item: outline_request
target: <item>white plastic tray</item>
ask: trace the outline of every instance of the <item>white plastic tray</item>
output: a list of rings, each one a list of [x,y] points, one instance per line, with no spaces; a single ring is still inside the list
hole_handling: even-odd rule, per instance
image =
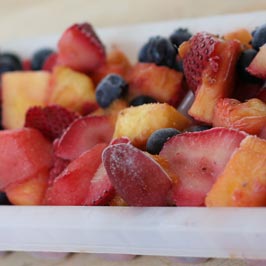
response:
[[[0,250],[27,251],[85,252],[92,253],[117,253],[147,255],[206,257],[229,258],[243,258],[266,259],[266,208],[184,208],[174,207],[144,208],[122,207],[48,207],[42,206],[34,207],[0,206]],[[152,35],[162,35],[167,36],[179,27],[187,27],[193,32],[203,30],[219,34],[241,27],[253,28],[266,22],[266,12],[254,13],[175,21],[97,30],[106,45],[116,44],[123,49],[134,62],[139,47]],[[26,57],[39,48],[45,46],[55,46],[59,35],[31,40],[21,40],[15,43],[8,43],[2,44],[1,50],[15,51]]]

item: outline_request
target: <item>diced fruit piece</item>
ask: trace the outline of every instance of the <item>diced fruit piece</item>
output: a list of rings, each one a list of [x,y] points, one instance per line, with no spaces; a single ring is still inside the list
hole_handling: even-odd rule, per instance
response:
[[[68,160],[73,160],[80,156],[84,152],[91,148],[95,145],[102,142],[108,143],[111,141],[114,129],[111,119],[107,116],[94,116],[90,115],[85,117],[82,117],[74,121],[57,142],[54,148],[55,155],[61,158]]]
[[[239,74],[240,78],[240,79],[245,81],[245,83],[249,82],[253,83],[257,83],[261,80],[251,75],[246,69],[250,64],[258,52],[254,49],[247,49],[242,52],[238,60],[237,65],[237,70]]]
[[[221,99],[217,102],[213,118],[213,126],[217,127],[221,127],[232,128],[244,131],[250,134],[259,134],[266,125],[266,104],[260,100],[255,98],[242,103],[235,99],[225,98],[226,99]]]
[[[259,51],[249,65],[246,70],[252,75],[258,78],[262,79],[266,79],[266,64],[265,60],[266,54],[266,44],[262,46]]]
[[[132,69],[128,77],[129,87],[129,100],[141,95],[149,96],[160,102],[166,102],[174,106],[176,106],[182,100],[185,95],[186,91],[182,86],[183,74],[167,67],[163,66],[158,66],[152,63],[137,63]]]
[[[85,201],[85,205],[92,206],[104,205],[114,198],[115,194],[115,190],[108,176],[103,164],[101,163],[93,177],[90,183],[89,191],[87,197]]]
[[[37,129],[45,136],[49,139],[53,140],[61,136],[64,131],[73,121],[79,117],[76,113],[69,111],[63,107],[58,105],[52,105],[44,107],[31,107],[26,114],[25,125],[23,126]]]
[[[169,39],[159,36],[154,36],[156,37],[151,37],[148,41],[140,50],[138,58],[139,62],[146,63],[153,63],[159,66],[165,66],[170,68],[174,68],[175,66],[177,51],[176,47],[173,44]]]
[[[261,25],[260,27],[256,28],[253,34],[253,38],[251,43],[254,49],[259,50],[260,47],[266,43],[266,24]]]
[[[229,160],[234,151],[238,148],[242,139],[246,137],[245,133],[239,131],[226,129],[227,128],[213,128],[213,129],[197,132],[189,132],[177,135],[167,141],[159,155],[164,158],[168,163],[169,170],[179,178],[179,181],[174,183],[172,191],[172,201],[178,206],[202,206],[204,202],[207,193],[223,170],[226,164]]]
[[[35,129],[23,128],[24,129],[10,130],[6,130],[0,131],[0,158],[1,162],[0,169],[0,190],[14,183],[21,182],[24,180],[32,178],[37,177],[40,172],[47,170],[51,168],[53,162],[52,149],[52,144],[48,141],[43,136],[40,132]]]
[[[170,40],[175,46],[177,48],[184,42],[189,40],[192,36],[188,29],[184,28],[178,28],[171,34],[169,38]]]
[[[240,28],[233,31],[227,33],[222,37],[226,40],[236,40],[240,41],[240,43],[246,47],[250,47],[251,46],[250,44],[252,40],[252,36],[250,32],[245,28]]]
[[[206,206],[212,207],[221,206],[249,207],[260,206],[266,206],[266,180],[265,176],[266,168],[266,141],[254,136],[248,136],[240,143],[240,148],[236,150],[227,164],[224,170],[220,175],[207,196],[206,201]]]
[[[151,134],[147,141],[146,148],[147,152],[151,153],[152,154],[159,154],[165,142],[174,136],[181,133],[180,131],[174,128],[163,128],[155,131]]]
[[[16,54],[10,53],[0,53],[0,75],[5,72],[7,72],[21,70],[23,69],[21,60],[20,59]]]
[[[111,145],[104,150],[103,155],[103,162],[108,175],[117,192],[129,205],[136,206],[163,206],[167,205],[168,195],[171,185],[171,181],[167,174],[159,164],[149,156],[140,150],[129,144],[119,143],[121,144]]]
[[[94,178],[96,173],[100,166],[102,161],[101,157],[103,150],[106,146],[106,144],[98,144],[91,149],[85,152],[79,157],[71,162],[60,175],[56,177],[51,187],[49,187],[46,195],[45,204],[50,205],[85,205],[90,194],[94,193],[91,189],[92,183],[91,183]],[[93,194],[94,198],[97,198],[97,194]],[[97,190],[98,188],[96,185],[95,187]]]
[[[88,72],[93,71],[103,65],[106,59],[105,49],[101,41],[90,24],[86,23],[80,24],[75,24],[68,28],[63,34],[60,39],[58,43],[58,63],[61,65],[66,66],[78,71],[84,72]]]
[[[48,95],[47,104],[56,104],[61,105],[69,110],[74,111],[80,112],[82,108],[84,103],[88,101],[96,102],[95,95],[95,89],[92,80],[86,75],[65,67],[57,67],[53,70],[51,78],[51,82]]]
[[[57,59],[58,55],[55,51],[54,53],[51,53],[45,60],[42,67],[42,70],[51,71],[51,73],[53,69],[57,64]]]
[[[38,172],[35,176],[29,179],[27,179],[21,182],[12,184],[5,189],[6,192],[9,199],[12,204],[17,205],[42,205],[42,204],[46,190],[48,186],[48,180],[49,172],[47,168],[46,170]]]
[[[130,107],[123,110],[118,114],[115,130],[113,138],[117,138],[125,136],[128,137],[134,146],[145,149],[147,140],[152,133],[156,130],[162,128],[175,128],[179,130],[182,130],[189,126],[190,122],[185,116],[180,113],[173,107],[165,103],[159,103],[150,104],[146,104],[134,107]]]
[[[117,99],[122,97],[126,95],[128,89],[128,85],[126,81],[124,80],[122,76],[115,74],[110,74],[103,78],[97,86],[96,91],[95,90],[97,103],[103,108],[107,108],[113,102]]]
[[[10,129],[20,128],[23,127],[25,119],[25,115],[28,109],[33,106],[43,106],[46,104],[46,100],[50,79],[50,73],[45,71],[17,71],[19,72],[6,73],[2,75],[2,123],[5,128]]]
[[[121,76],[125,79],[132,66],[131,65],[129,60],[125,54],[125,53],[115,47],[107,54],[107,58],[106,63],[95,71],[90,74],[90,75],[92,79],[96,85],[106,76],[111,73],[120,75]]]
[[[53,165],[49,173],[49,176],[48,185],[51,185],[56,177],[63,172],[63,170],[67,167],[70,162],[69,160],[65,160],[59,157],[56,157],[55,155]]]
[[[195,99],[189,111],[190,115],[197,120],[207,123],[211,123],[215,105],[218,99],[230,96],[232,92],[234,81],[236,65],[240,52],[240,43],[236,41],[224,41],[214,36],[207,33],[198,33],[192,37],[189,41],[181,45],[179,49],[179,53],[183,59],[184,73],[189,86],[195,93]]]
[[[43,69],[43,65],[45,61],[54,51],[52,49],[48,48],[44,48],[40,49],[34,53],[31,62],[32,70],[41,70]]]

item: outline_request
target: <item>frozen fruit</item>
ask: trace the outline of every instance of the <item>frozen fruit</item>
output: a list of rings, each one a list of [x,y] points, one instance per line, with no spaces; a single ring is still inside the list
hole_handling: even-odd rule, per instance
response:
[[[96,102],[95,95],[95,89],[94,85],[92,81],[88,76],[84,74],[65,67],[57,67],[53,69],[47,99],[47,104],[57,104],[62,106],[72,111],[81,112],[83,106],[85,102],[89,101]]]
[[[171,34],[169,38],[172,43],[173,44],[178,48],[182,43],[189,40],[192,36],[188,29],[184,28],[178,28]]]
[[[138,96],[143,95],[149,96],[153,98],[159,102],[166,102],[174,106],[181,102],[186,93],[186,89],[182,85],[183,78],[183,74],[172,69],[170,69],[164,66],[158,66],[152,63],[138,63],[133,67],[128,76],[129,90],[129,100],[131,100]]]
[[[102,161],[101,157],[103,150],[106,146],[106,144],[99,144],[85,152],[79,157],[71,162],[54,180],[53,184],[48,188],[47,193],[45,199],[45,204],[50,205],[84,205],[89,202],[89,195],[93,193],[93,199],[98,200],[102,196],[106,197],[109,192],[112,193],[110,189],[105,195],[104,191],[107,191],[101,182],[101,177],[99,176],[94,179],[95,176],[100,166]],[[103,190],[98,187],[96,178],[99,178],[99,184],[102,185]],[[93,187],[98,191],[99,195],[93,192]],[[92,184],[95,180],[96,184]],[[103,203],[102,201],[99,202]]]
[[[266,43],[266,24],[264,24],[256,28],[254,32],[253,33],[253,38],[251,43],[254,49],[259,50],[260,47]]]
[[[266,44],[261,47],[260,48],[258,52],[249,65],[246,70],[252,75],[256,77],[261,79],[265,79],[266,77],[266,65],[265,61],[266,51]]]
[[[35,129],[23,128],[24,129],[10,130],[6,130],[0,131],[0,157],[1,161],[0,170],[0,190],[14,183],[22,182],[24,180],[32,178],[37,177],[39,173],[51,168],[53,162],[52,149],[52,145],[40,132]]]
[[[178,206],[199,206],[203,205],[207,193],[212,187],[217,178],[221,173],[232,154],[238,147],[242,139],[246,137],[245,133],[234,130],[230,130],[225,128],[215,128],[199,132],[189,132],[177,135],[173,137],[165,143],[163,148],[159,155],[165,159],[168,163],[169,170],[179,178],[178,183],[174,182],[172,193],[172,202]]]
[[[25,115],[28,109],[33,106],[43,106],[46,104],[46,100],[47,96],[50,79],[50,73],[45,71],[17,71],[3,74],[2,77],[2,123],[5,128],[10,129],[19,128],[23,127],[25,119]]]
[[[103,155],[103,162],[109,177],[118,194],[131,206],[164,206],[168,204],[168,194],[172,183],[168,175],[158,163],[145,153],[129,144],[122,143],[114,145],[111,145],[104,150]]]
[[[46,59],[54,52],[53,49],[49,48],[43,48],[38,50],[33,54],[32,58],[31,63],[32,70],[41,70],[43,69],[43,65]]]
[[[261,100],[254,98],[242,103],[235,99],[225,98],[226,99],[221,99],[217,102],[213,118],[213,126],[218,127],[234,128],[235,129],[242,130],[250,134],[258,134],[262,131],[266,124],[266,104],[261,101]]]
[[[151,37],[145,45],[140,49],[138,58],[139,62],[146,63],[154,63],[159,66],[166,66],[172,68],[174,68],[176,59],[177,51],[176,47],[166,38],[159,36],[154,36],[156,37]]]
[[[45,169],[44,171],[38,171],[38,173],[32,177],[30,178],[17,183],[12,184],[5,189],[5,191],[11,203],[15,205],[42,205],[43,201],[48,185],[49,170]]]
[[[176,135],[181,133],[182,132],[174,128],[163,128],[155,131],[151,134],[147,141],[146,148],[147,152],[151,153],[152,154],[159,154],[165,142],[172,137]]]
[[[179,54],[183,60],[184,72],[189,88],[195,92],[195,99],[189,110],[190,115],[197,120],[207,123],[211,123],[215,105],[218,99],[230,96],[234,85],[234,80],[237,61],[241,50],[239,42],[234,40],[232,41],[224,41],[208,33],[202,32],[193,36],[189,41],[182,44],[179,48]]]
[[[125,136],[128,137],[134,146],[145,149],[147,140],[154,131],[161,128],[175,128],[179,130],[183,130],[190,125],[190,120],[180,113],[173,107],[165,103],[153,103],[149,104],[146,104],[134,107],[133,106],[125,109],[121,111],[118,115],[113,138],[117,138]]]
[[[10,53],[0,53],[0,75],[5,72],[15,71],[20,70],[22,70],[22,63],[20,59],[16,54]]]
[[[103,78],[97,86],[95,91],[97,103],[103,108],[107,108],[113,101],[126,95],[128,89],[128,85],[126,81],[124,80],[122,76],[115,74],[110,74]]]
[[[266,141],[254,136],[247,136],[241,143],[239,149],[236,150],[215,183],[209,192],[206,199],[206,206],[212,207],[219,206],[233,206],[237,207],[266,206],[266,181],[265,177],[266,165]]]
[[[91,73],[90,74],[91,77],[96,85],[106,76],[111,73],[121,75],[125,80],[132,66],[130,62],[126,55],[123,51],[116,47],[112,47],[114,48],[107,54],[107,58],[105,64],[103,65],[95,71]]]
[[[24,126],[37,129],[45,136],[49,139],[53,140],[61,136],[64,131],[73,121],[79,117],[76,113],[69,111],[63,107],[58,105],[50,105],[45,107],[39,107],[37,106],[29,108],[26,114],[25,122]]]
[[[75,24],[69,27],[63,34],[60,39],[58,43],[58,64],[61,65],[66,66],[78,71],[87,72],[95,71],[96,70],[105,63],[106,57],[105,50],[104,46],[91,25],[87,23],[81,23],[79,24]]]
[[[75,159],[79,156],[84,152],[91,148],[95,145],[102,142],[108,143],[111,141],[114,129],[111,119],[107,116],[96,116],[90,115],[88,116],[79,118],[72,123],[56,143],[54,149],[55,155],[59,157],[67,160],[71,160]]]

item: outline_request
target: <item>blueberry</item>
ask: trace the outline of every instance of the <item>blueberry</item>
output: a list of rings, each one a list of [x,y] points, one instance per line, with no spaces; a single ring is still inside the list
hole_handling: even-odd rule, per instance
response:
[[[5,72],[11,71],[22,70],[22,64],[20,58],[16,55],[12,53],[4,53],[0,54],[0,75]]]
[[[256,56],[257,52],[255,49],[248,49],[244,51],[243,51],[240,56],[238,60],[237,66],[237,70],[240,77],[242,79],[248,82],[255,83],[259,82],[261,80],[253,76],[246,71],[246,69],[250,64],[254,57]]]
[[[165,142],[172,137],[181,133],[179,130],[172,128],[163,128],[155,131],[151,134],[147,141],[146,148],[147,152],[148,152],[152,154],[159,154]]]
[[[174,46],[168,39],[158,36],[149,39],[149,41],[140,49],[139,56],[138,55],[139,62],[150,63],[154,63],[157,65],[161,66],[166,66],[174,69],[176,60],[177,50]]]
[[[0,192],[0,205],[11,205],[11,204],[8,198],[7,197],[6,193],[2,192]]]
[[[192,36],[192,34],[187,30],[189,29],[179,28],[175,30],[170,36],[170,38],[169,36],[171,42],[178,48],[184,41],[188,41]]]
[[[126,94],[128,88],[128,84],[125,81],[120,75],[114,74],[109,74],[104,78],[102,79],[96,88],[96,98],[97,102],[102,108],[106,108],[115,100],[119,98],[120,98]]]
[[[138,96],[131,100],[130,105],[133,106],[137,106],[150,103],[154,103],[159,102],[153,98],[149,96],[143,95],[139,95],[141,96]]]
[[[262,45],[266,43],[266,24],[261,25],[260,27],[256,28],[254,32],[253,33],[253,38],[251,43],[253,48],[257,50],[259,50],[259,49]]]
[[[180,72],[184,72],[183,65],[183,61],[180,59],[178,59],[176,60],[175,69]]]
[[[211,129],[211,126],[207,125],[195,125],[191,126],[184,131],[189,132],[195,132],[202,131],[206,130]]]
[[[48,56],[54,52],[52,49],[48,48],[42,48],[34,53],[33,55],[31,65],[32,63],[32,69],[35,70],[41,70],[44,63]]]

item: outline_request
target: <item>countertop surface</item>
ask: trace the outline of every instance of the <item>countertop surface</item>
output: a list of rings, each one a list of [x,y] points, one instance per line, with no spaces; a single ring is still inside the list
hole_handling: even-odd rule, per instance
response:
[[[72,23],[77,22],[90,21],[95,27],[104,27],[122,25],[128,25],[137,23],[150,22],[169,20],[184,18],[192,18],[220,14],[250,12],[255,11],[266,10],[266,0],[237,0],[231,1],[227,0],[221,1],[203,0],[111,0],[39,0],[11,0],[7,1],[1,1],[0,18],[0,41],[13,41],[17,39],[47,35],[61,32]],[[74,266],[78,265],[111,266],[118,265],[139,266],[141,265],[150,266],[191,265],[189,264],[179,264],[163,257],[146,257],[140,256],[128,262],[109,262],[94,255],[84,254],[75,254],[58,261],[35,258],[26,253],[16,252],[12,252],[0,257],[0,266],[29,266],[36,265],[40,266],[61,265],[69,265]],[[236,260],[212,259],[205,263],[196,265],[217,266],[241,266],[248,265],[246,261]]]

